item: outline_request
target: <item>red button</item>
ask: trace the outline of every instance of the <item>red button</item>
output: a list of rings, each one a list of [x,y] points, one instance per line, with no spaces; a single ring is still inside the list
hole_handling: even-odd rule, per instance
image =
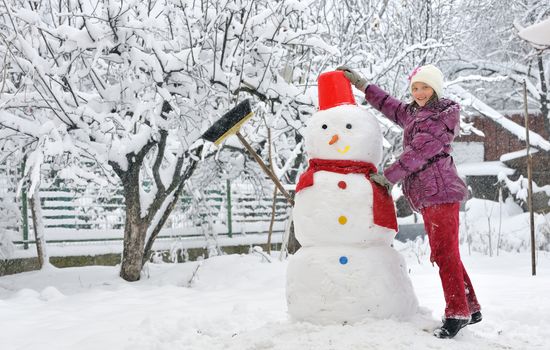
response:
[[[339,181],[338,183],[338,187],[342,189],[346,189],[347,185],[345,181]]]

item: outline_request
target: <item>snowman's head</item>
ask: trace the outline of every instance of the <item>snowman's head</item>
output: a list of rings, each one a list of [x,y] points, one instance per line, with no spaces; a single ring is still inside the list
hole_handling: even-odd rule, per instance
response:
[[[382,158],[382,134],[378,123],[375,117],[365,109],[356,105],[343,105],[316,112],[308,122],[305,132],[305,148],[310,158],[338,160],[352,160],[369,162],[377,166]]]

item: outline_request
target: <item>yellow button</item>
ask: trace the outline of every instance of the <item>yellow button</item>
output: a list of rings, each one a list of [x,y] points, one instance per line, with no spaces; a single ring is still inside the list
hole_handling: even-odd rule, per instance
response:
[[[347,218],[345,216],[341,216],[338,218],[338,222],[343,225],[347,223]]]

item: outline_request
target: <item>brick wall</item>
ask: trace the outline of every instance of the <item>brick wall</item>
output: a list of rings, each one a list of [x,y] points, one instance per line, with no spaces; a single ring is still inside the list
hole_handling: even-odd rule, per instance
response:
[[[526,143],[491,119],[486,117],[474,117],[467,120],[484,133],[486,137],[475,135],[463,135],[455,139],[455,143],[466,142],[482,142],[484,145],[484,161],[492,161],[499,160],[501,155],[525,149]],[[496,200],[498,195],[497,176],[487,176],[483,177],[469,176],[466,180],[472,191],[473,196],[477,198],[484,198],[492,200]],[[550,152],[538,152],[533,154],[533,179],[539,186],[550,185]],[[526,157],[521,157],[504,162],[505,165],[516,170],[516,173],[509,178],[515,180],[521,175],[527,177]],[[544,125],[543,116],[539,114],[530,116],[529,129],[541,135],[544,139],[549,139],[549,134]],[[534,209],[538,212],[550,212],[549,199],[544,193],[539,193],[534,196]],[[522,126],[526,125],[522,114],[518,114],[507,117]],[[523,209],[527,209],[525,204]]]
[[[521,150],[526,148],[525,142],[521,140],[497,123],[487,117],[474,117],[466,120],[473,123],[475,128],[482,131],[485,135],[485,137],[473,134],[469,135],[462,135],[456,138],[454,142],[483,142],[485,147],[484,160],[489,161],[499,160],[500,155]],[[529,128],[548,140],[549,136],[548,132],[544,127],[544,121],[541,114],[530,116]],[[507,117],[523,127],[524,125],[524,117],[520,114],[516,114]]]

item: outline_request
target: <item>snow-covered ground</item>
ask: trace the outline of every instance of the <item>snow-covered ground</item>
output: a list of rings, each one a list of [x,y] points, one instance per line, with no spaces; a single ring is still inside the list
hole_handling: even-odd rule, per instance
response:
[[[391,320],[365,320],[359,324],[322,326],[291,322],[286,313],[285,290],[286,261],[279,261],[275,256],[269,264],[260,254],[218,256],[200,262],[149,265],[148,276],[135,283],[128,283],[118,278],[116,267],[88,267],[45,270],[0,277],[0,350],[29,349],[134,349],[184,349],[188,350],[243,349],[333,349],[337,350],[372,349],[550,349],[550,253],[538,252],[538,276],[531,276],[530,253],[502,253],[496,258],[477,254],[468,257],[463,246],[464,262],[472,278],[483,308],[484,320],[479,324],[467,327],[455,339],[441,340],[431,336],[431,329],[438,325],[443,308],[443,299],[436,267],[432,267],[426,256],[417,257],[413,247],[399,244],[398,248],[406,256],[411,277],[423,311],[407,323]]]

